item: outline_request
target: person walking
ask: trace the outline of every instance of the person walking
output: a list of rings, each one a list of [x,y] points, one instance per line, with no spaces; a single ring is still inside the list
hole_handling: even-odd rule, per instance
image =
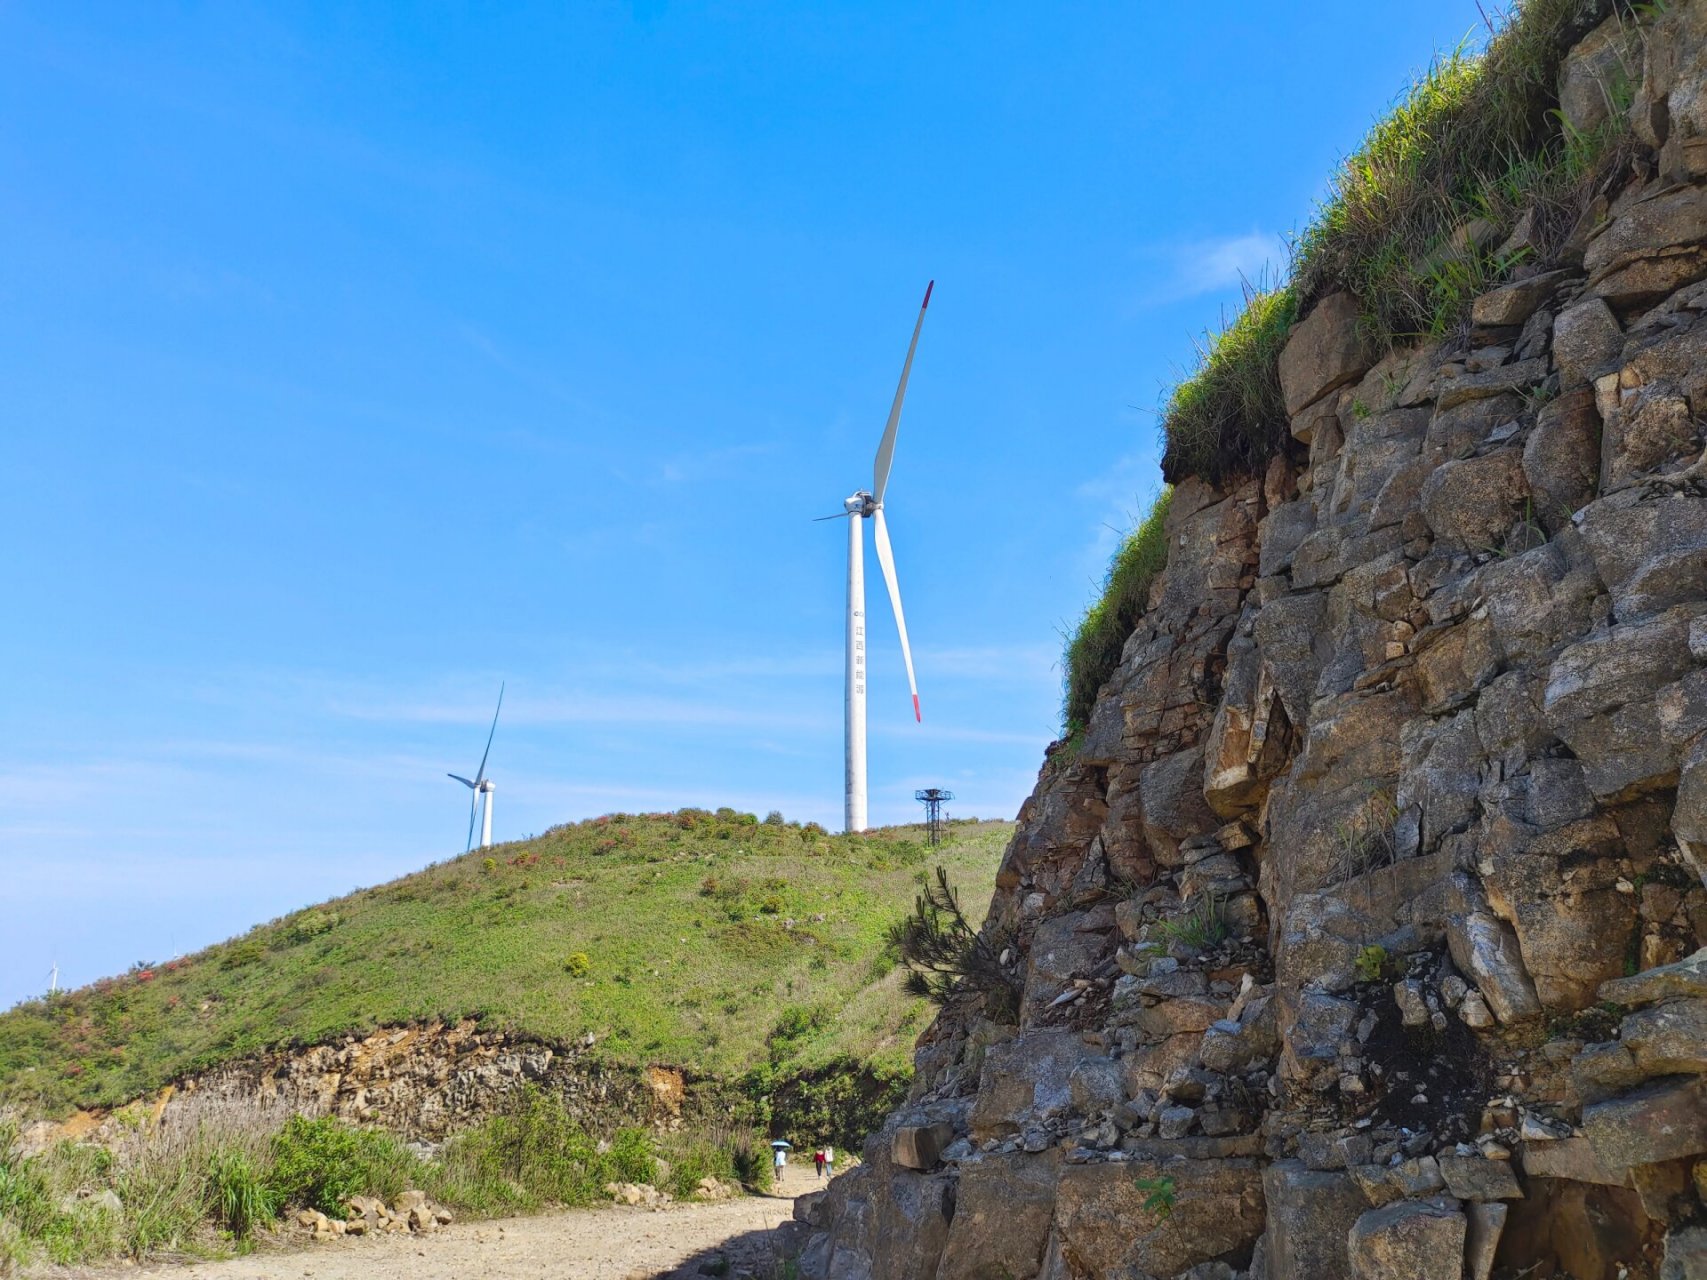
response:
[[[777,1181],[782,1181],[785,1165],[785,1150],[780,1144],[773,1147],[774,1169]]]
[[[825,1151],[821,1148],[814,1152],[814,1160],[817,1174],[820,1180],[825,1176],[826,1158]]]
[[[834,1156],[833,1149],[830,1145],[826,1144],[823,1149],[822,1153],[825,1173],[826,1177],[833,1178],[834,1174],[833,1164]]]

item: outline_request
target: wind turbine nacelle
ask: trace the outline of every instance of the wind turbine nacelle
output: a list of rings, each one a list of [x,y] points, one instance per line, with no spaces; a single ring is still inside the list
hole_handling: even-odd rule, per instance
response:
[[[857,515],[868,518],[873,515],[877,507],[876,501],[872,493],[861,491],[844,499],[844,509],[851,515]]]

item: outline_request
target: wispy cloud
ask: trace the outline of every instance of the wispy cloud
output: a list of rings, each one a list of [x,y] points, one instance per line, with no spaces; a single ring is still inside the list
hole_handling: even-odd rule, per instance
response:
[[[1235,289],[1243,282],[1257,283],[1275,278],[1288,264],[1288,250],[1283,237],[1275,233],[1252,231],[1244,234],[1151,246],[1140,251],[1139,256],[1150,267],[1147,280],[1137,299],[1138,307],[1155,306]]]

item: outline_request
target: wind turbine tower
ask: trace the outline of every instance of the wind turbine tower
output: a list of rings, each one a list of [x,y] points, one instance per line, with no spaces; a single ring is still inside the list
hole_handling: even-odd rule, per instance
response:
[[[485,772],[504,694],[504,684],[501,685],[498,701],[485,750],[475,777],[471,779],[450,772],[446,775],[471,789],[471,805],[466,850],[473,850],[477,811],[479,819],[481,848],[489,847],[492,842],[492,810],[495,785]]]
[[[847,586],[845,723],[845,828],[849,833],[866,830],[868,823],[867,756],[866,748],[866,620],[864,578],[864,524],[869,518],[874,524],[874,545],[897,625],[916,721],[923,721],[889,535],[884,514],[884,496],[892,463],[895,441],[911,367],[934,283],[928,283],[915,325],[888,420],[875,457],[872,490],[860,490],[844,500],[844,514],[849,523]]]

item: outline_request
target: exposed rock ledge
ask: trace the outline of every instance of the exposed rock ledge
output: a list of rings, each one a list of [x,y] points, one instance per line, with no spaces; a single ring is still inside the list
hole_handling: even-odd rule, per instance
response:
[[[989,1018],[978,994],[946,1009],[920,1041],[912,1100],[866,1146],[865,1165],[801,1204],[793,1242],[806,1280],[1120,1277],[1124,1280],[1485,1280],[1492,1275],[1703,1278],[1707,1270],[1707,700],[1707,467],[1698,470],[1707,397],[1707,3],[1688,0],[1654,20],[1633,115],[1652,152],[1645,177],[1608,197],[1571,252],[1478,299],[1467,338],[1398,352],[1371,366],[1345,298],[1327,299],[1296,330],[1280,366],[1296,448],[1257,477],[1220,490],[1190,478],[1176,488],[1169,519],[1170,564],[1095,709],[1081,751],[1048,759],[1001,867],[989,926],[1007,933],[1022,995],[1017,1022]],[[1620,33],[1594,33],[1567,62],[1568,111],[1596,101],[1577,84]]]
[[[523,1083],[533,1083],[563,1098],[574,1115],[601,1127],[627,1119],[660,1119],[678,1114],[686,1090],[681,1073],[668,1067],[613,1068],[591,1057],[586,1044],[567,1047],[480,1028],[468,1020],[454,1024],[432,1023],[347,1035],[326,1044],[237,1060],[182,1080],[122,1110],[146,1112],[156,1124],[192,1123],[199,1107],[232,1103],[314,1116],[332,1114],[352,1122],[382,1126],[412,1140],[433,1142],[480,1120]],[[108,1128],[124,1122],[110,1113],[85,1111],[57,1124],[41,1121],[24,1134],[27,1149],[38,1149],[60,1138],[101,1140]]]

